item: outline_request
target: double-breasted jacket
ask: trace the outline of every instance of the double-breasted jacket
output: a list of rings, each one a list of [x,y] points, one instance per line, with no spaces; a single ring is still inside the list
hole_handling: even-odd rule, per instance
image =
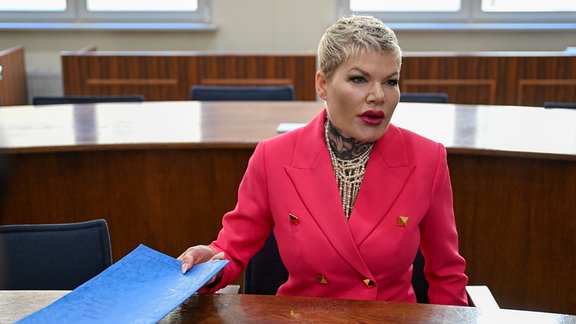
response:
[[[222,221],[223,226],[217,238],[211,245],[216,250],[225,252],[226,259],[231,261],[224,269],[220,282],[212,288],[217,289],[234,281],[250,259],[262,246],[271,228],[273,228],[281,257],[289,273],[288,281],[279,288],[277,295],[306,296],[412,302],[416,301],[411,284],[412,263],[419,246],[426,260],[425,274],[429,284],[429,299],[431,303],[459,305],[467,305],[465,261],[458,251],[458,237],[456,228],[446,150],[443,145],[391,124],[383,136],[375,143],[368,162],[364,178],[349,220],[345,217],[324,135],[325,110],[306,126],[261,142],[257,145],[238,190],[238,200],[235,209],[225,214]]]

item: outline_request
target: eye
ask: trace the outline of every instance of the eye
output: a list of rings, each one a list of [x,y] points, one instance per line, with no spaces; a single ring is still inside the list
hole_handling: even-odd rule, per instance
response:
[[[391,86],[398,86],[399,82],[399,80],[397,79],[390,79],[385,81],[385,84]]]
[[[352,76],[351,78],[350,76],[350,81],[354,83],[362,83],[366,81],[366,79],[364,77],[360,76]]]

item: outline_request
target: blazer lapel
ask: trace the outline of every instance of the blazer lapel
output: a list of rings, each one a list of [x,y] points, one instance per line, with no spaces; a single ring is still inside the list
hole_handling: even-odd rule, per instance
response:
[[[365,175],[349,221],[356,244],[360,245],[380,223],[387,214],[405,185],[414,168],[414,163],[409,156],[402,133],[396,126],[390,125],[384,136],[377,142],[370,157]]]
[[[287,174],[291,179],[303,202],[310,212],[314,220],[337,252],[353,267],[365,276],[370,278],[370,273],[357,248],[349,228],[341,205],[341,201],[332,169],[329,155],[325,145],[323,126],[325,113],[322,113],[303,129],[299,136],[294,153],[293,165],[285,167]]]

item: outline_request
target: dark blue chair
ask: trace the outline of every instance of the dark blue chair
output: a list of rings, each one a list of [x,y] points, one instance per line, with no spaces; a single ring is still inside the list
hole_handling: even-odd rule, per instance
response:
[[[549,109],[554,108],[572,109],[576,109],[576,103],[564,102],[545,102],[543,107]]]
[[[102,219],[98,219],[83,222],[55,224],[0,225],[0,290],[72,290],[97,275],[112,264],[112,253],[109,233],[106,221]]]
[[[279,286],[286,282],[288,278],[288,273],[281,259],[273,232],[271,232],[260,251],[249,261],[244,273],[244,293],[249,294],[275,295]]]
[[[429,103],[448,103],[448,95],[445,93],[425,93],[409,92],[401,93],[400,102],[408,102]]]
[[[190,100],[207,101],[290,101],[295,99],[293,86],[289,85],[275,86],[214,86],[196,85],[191,87],[190,96]]]
[[[77,95],[72,95],[70,96],[37,96],[33,98],[33,105],[43,105],[66,104],[86,104],[95,103],[118,102],[144,102],[144,95]]]
[[[4,199],[8,186],[9,167],[9,163],[7,155],[1,152],[0,153],[0,210],[2,210],[2,205],[4,201]],[[0,221],[2,218],[2,216],[0,212]]]

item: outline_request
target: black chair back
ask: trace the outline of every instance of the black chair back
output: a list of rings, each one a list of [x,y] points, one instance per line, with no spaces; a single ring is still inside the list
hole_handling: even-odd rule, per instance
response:
[[[543,107],[549,109],[554,108],[572,109],[576,109],[576,103],[566,102],[545,102]]]
[[[107,224],[102,218],[78,223],[51,224],[7,225],[0,226],[0,290],[72,290],[101,272],[112,264],[112,257],[110,239]]]
[[[275,295],[279,286],[286,282],[288,278],[288,273],[280,257],[276,241],[272,230],[263,247],[249,262],[245,270],[244,279],[244,293],[249,294]],[[424,259],[419,248],[414,262],[412,282],[418,303],[428,303],[428,283],[425,278],[423,271],[424,267]]]
[[[271,231],[264,245],[261,249],[249,262],[245,270],[244,277],[244,293],[249,294],[275,295],[279,286],[286,282],[288,278],[288,272],[283,263],[280,257],[275,237],[272,231]]]
[[[429,285],[425,277],[424,272],[424,267],[425,261],[420,249],[419,247],[413,264],[412,281],[412,285],[415,292],[416,298],[418,303],[429,304],[428,291]]]
[[[9,167],[8,158],[6,154],[0,152],[0,220],[2,220],[2,212],[3,208],[2,208],[8,187],[9,179]],[[0,267],[1,269],[1,262]]]
[[[33,105],[43,105],[66,104],[87,104],[94,103],[117,102],[144,102],[144,95],[97,95],[93,96],[83,95],[79,95],[77,96],[37,96],[33,98]]]
[[[294,100],[294,91],[293,86],[289,85],[275,86],[212,86],[196,85],[191,87],[190,98],[192,100],[205,101],[290,101]]]
[[[409,102],[430,103],[448,103],[448,95],[445,93],[425,93],[407,92],[405,93],[401,93],[400,102]]]

